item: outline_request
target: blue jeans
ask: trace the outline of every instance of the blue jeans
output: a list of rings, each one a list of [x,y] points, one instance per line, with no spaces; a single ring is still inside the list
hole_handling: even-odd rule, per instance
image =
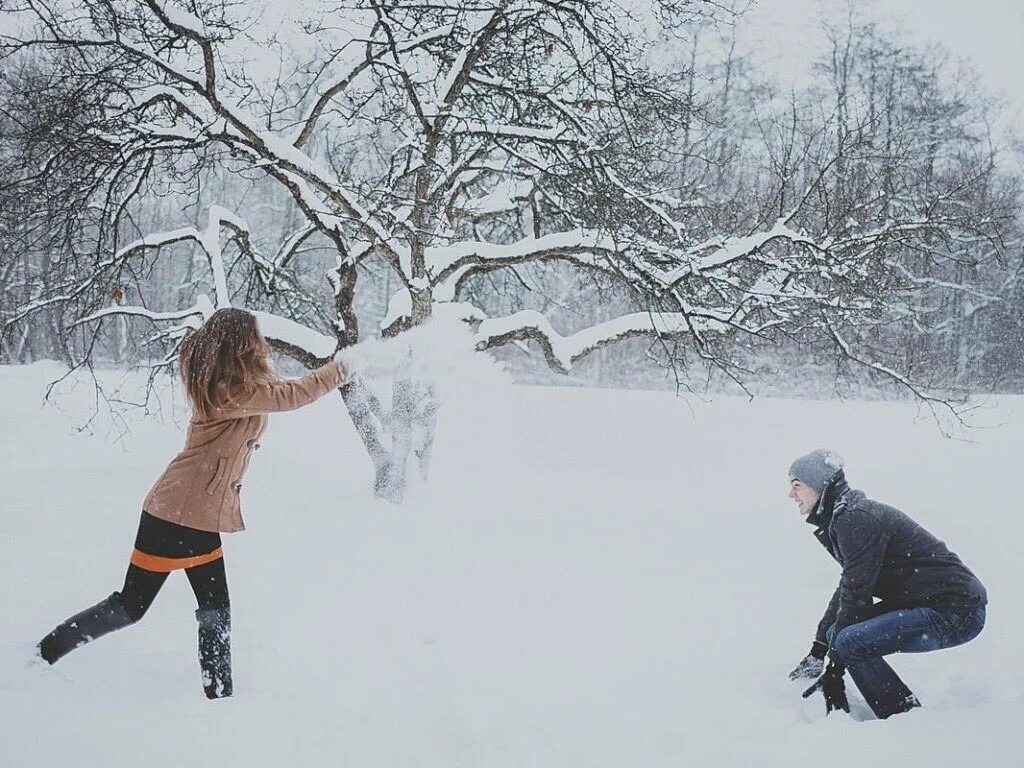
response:
[[[986,615],[985,606],[975,608],[913,608],[890,611],[869,620],[846,627],[836,634],[834,625],[828,632],[831,658],[845,665],[858,688],[877,717],[883,719],[920,705],[915,696],[882,657],[894,653],[922,653],[964,644],[978,635],[984,626]]]

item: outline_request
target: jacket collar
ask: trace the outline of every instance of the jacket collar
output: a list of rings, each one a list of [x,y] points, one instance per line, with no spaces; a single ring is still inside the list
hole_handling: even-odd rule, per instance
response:
[[[827,483],[819,500],[814,509],[806,518],[806,522],[820,529],[827,529],[831,522],[837,504],[849,490],[849,485],[845,477],[845,472],[841,469],[836,471]]]

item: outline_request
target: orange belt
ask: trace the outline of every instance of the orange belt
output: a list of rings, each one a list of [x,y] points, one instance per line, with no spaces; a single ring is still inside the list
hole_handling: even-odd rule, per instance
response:
[[[131,556],[130,562],[140,568],[153,572],[170,572],[175,570],[191,568],[213,562],[223,556],[222,547],[218,548],[206,554],[191,557],[177,558],[160,557],[142,552],[135,548]]]

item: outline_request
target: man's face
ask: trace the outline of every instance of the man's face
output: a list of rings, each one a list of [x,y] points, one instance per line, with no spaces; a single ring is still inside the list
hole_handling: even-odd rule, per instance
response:
[[[820,497],[819,493],[799,480],[794,479],[791,482],[789,497],[795,501],[799,509],[800,513],[806,516],[812,512]]]

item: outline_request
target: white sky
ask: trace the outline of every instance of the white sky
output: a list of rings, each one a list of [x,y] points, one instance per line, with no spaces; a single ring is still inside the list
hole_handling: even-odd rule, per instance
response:
[[[939,42],[955,56],[969,59],[994,94],[1004,93],[1013,111],[1024,115],[1024,0],[869,0],[857,0],[857,7],[871,16],[897,24],[914,42]],[[818,23],[822,8],[835,8],[838,3],[833,0],[757,0],[740,23],[741,39],[756,45],[779,64],[781,74],[798,78],[814,56],[820,35]]]

